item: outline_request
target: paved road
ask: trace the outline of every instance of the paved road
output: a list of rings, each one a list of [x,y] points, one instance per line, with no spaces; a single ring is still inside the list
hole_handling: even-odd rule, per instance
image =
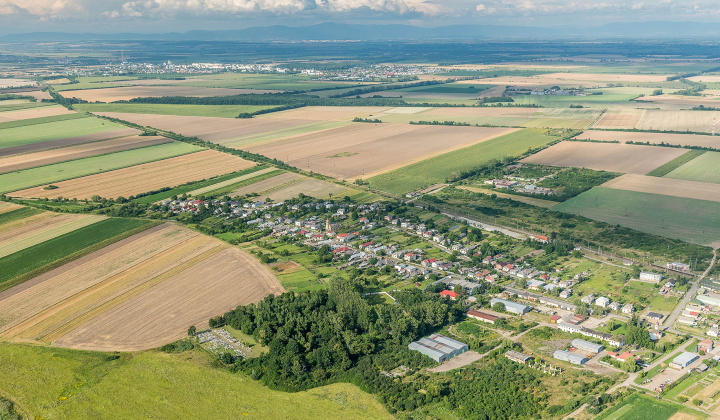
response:
[[[709,266],[704,273],[700,276],[696,282],[691,282],[692,287],[685,295],[681,302],[676,307],[672,314],[668,317],[663,325],[664,327],[668,328],[672,326],[679,315],[686,306],[688,302],[692,299],[698,288],[698,285],[700,282],[707,274],[714,265],[717,257],[717,249],[713,249],[713,258]]]

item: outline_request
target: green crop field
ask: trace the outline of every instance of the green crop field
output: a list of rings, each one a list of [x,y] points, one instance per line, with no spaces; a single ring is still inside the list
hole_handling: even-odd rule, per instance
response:
[[[112,112],[146,114],[155,114],[185,116],[236,118],[240,113],[253,113],[262,110],[276,108],[273,106],[239,105],[209,105],[161,104],[147,104],[111,103],[109,104],[79,104],[74,106],[75,109],[90,112]]]
[[[442,183],[454,173],[473,169],[493,160],[507,157],[520,155],[529,149],[543,146],[557,139],[556,137],[546,134],[545,130],[533,129],[524,129],[465,148],[412,164],[388,173],[379,175],[368,180],[371,187],[396,194],[401,194],[437,183]]]
[[[52,86],[58,92],[69,90],[81,90],[88,89],[107,88],[125,86],[132,86],[133,82],[132,81],[137,79],[137,77],[129,76],[101,76],[99,77],[93,76],[77,78],[78,83],[75,83]],[[113,82],[115,81],[126,81],[129,83],[106,83],[109,82]]]
[[[86,118],[87,116],[82,114],[76,113],[70,113],[72,114],[67,114],[43,117],[26,119],[1,123],[0,124],[0,130],[11,128],[21,127],[55,122],[62,121],[78,119],[82,118]]]
[[[42,211],[34,208],[28,207],[21,208],[3,213],[0,214],[0,225],[12,222],[13,221],[18,220],[29,217],[36,214],[42,213]]]
[[[681,407],[664,401],[658,401],[636,394],[629,397],[624,401],[598,417],[598,420],[664,420],[668,419],[674,415]]]
[[[124,126],[95,118],[89,117],[85,118],[75,119],[70,120],[5,129],[0,131],[0,148],[4,148],[25,145],[97,133],[125,128]]]
[[[118,219],[112,218],[103,220],[14,253],[0,258],[0,291],[8,288],[41,273],[77,258],[137,232],[147,229],[158,223],[146,220],[136,219]]]
[[[211,357],[201,349],[172,354],[151,351],[133,354],[123,353],[116,357],[111,354],[16,344],[0,343],[0,395],[12,399],[28,418],[97,419],[101,418],[208,419],[303,419],[340,418],[351,420],[393,418],[375,398],[352,385],[339,383],[296,393],[288,393],[272,390],[242,375],[211,367]]]
[[[27,101],[23,102],[5,101],[0,101],[0,112],[12,111],[25,109],[42,107],[49,106],[53,106],[56,104],[48,103],[40,103]],[[7,102],[14,102],[12,103],[5,103]]]
[[[614,225],[616,224],[643,232],[696,243],[707,244],[720,239],[720,203],[711,201],[682,198],[646,193],[596,187],[555,206],[553,210],[582,216]]]
[[[108,171],[183,155],[203,150],[201,147],[179,142],[171,142],[162,144],[80,159],[12,172],[0,175],[0,194],[32,187]]]
[[[413,92],[436,93],[468,94],[470,95],[478,93],[489,88],[495,87],[495,85],[485,84],[448,83],[443,84],[420,86],[397,89],[396,92]]]
[[[720,183],[720,152],[707,152],[700,155],[674,170],[668,173],[665,177],[669,178],[694,181],[716,183]]]
[[[535,104],[548,107],[566,107],[572,104],[579,104],[592,107],[603,106],[612,103],[626,103],[640,95],[634,92],[618,92],[607,89],[586,90],[589,93],[595,92],[602,93],[598,95],[578,96],[548,95],[526,95],[514,97],[517,104]]]
[[[276,90],[299,91],[304,91],[316,89],[326,89],[356,86],[358,84],[352,83],[337,83],[313,82],[311,76],[295,74],[264,74],[242,73],[222,73],[224,74],[206,75],[196,78],[188,78],[188,81],[181,84],[173,84],[177,86],[228,88],[257,89]]]
[[[705,153],[705,151],[701,150],[689,150],[689,151],[678,157],[664,164],[648,173],[646,174],[649,176],[662,177],[668,174],[686,164],[696,158]]]

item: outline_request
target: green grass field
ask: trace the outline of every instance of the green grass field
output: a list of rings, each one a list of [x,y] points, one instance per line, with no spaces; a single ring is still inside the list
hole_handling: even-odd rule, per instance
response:
[[[54,140],[98,133],[125,128],[121,125],[91,117],[75,119],[70,120],[5,129],[0,131],[0,148],[4,148],[44,142]]]
[[[0,214],[0,225],[25,218],[29,217],[36,214],[42,213],[42,211],[34,208],[28,207],[21,208],[3,213]]]
[[[296,393],[287,393],[271,390],[245,376],[210,367],[211,359],[204,351],[196,350],[175,354],[170,354],[153,351],[131,354],[124,353],[115,358],[112,354],[16,344],[0,343],[0,394],[13,400],[27,418],[63,419],[136,418],[175,419],[282,419],[286,418],[301,419],[340,418],[351,420],[393,418],[376,399],[350,384],[336,384]]]
[[[29,278],[34,275],[40,274],[39,269],[43,272],[56,267],[60,263],[66,263],[85,254],[90,250],[95,250],[128,236],[128,232],[134,233],[153,226],[156,222],[139,219],[122,219],[112,218],[103,220],[22,250],[6,256],[0,259],[0,290],[4,290]]]
[[[624,401],[598,417],[598,420],[666,420],[673,416],[681,407],[664,401],[657,401],[642,395],[636,394],[629,397]]]
[[[302,269],[291,273],[283,274],[276,274],[276,276],[286,290],[294,292],[298,292],[310,290],[315,290],[325,288],[322,284],[318,282],[317,277],[310,271],[303,267]]]
[[[662,177],[667,175],[673,171],[677,169],[705,153],[705,151],[701,150],[689,150],[689,151],[678,157],[674,159],[647,173],[648,176]]]
[[[490,88],[495,87],[495,85],[485,84],[448,83],[443,84],[420,86],[397,89],[394,91],[401,92],[417,92],[441,94],[441,93],[458,94],[464,94],[473,95]]]
[[[1,123],[0,124],[0,130],[12,128],[29,126],[33,125],[50,123],[54,122],[78,119],[87,117],[88,116],[83,114],[77,113],[71,114],[65,114],[52,116],[33,118],[26,119]]]
[[[4,193],[75,178],[169,158],[204,150],[201,147],[179,142],[172,142],[162,144],[80,159],[13,172],[0,175],[0,193]]]
[[[42,103],[26,101],[21,102],[7,101],[2,101],[0,104],[0,112],[12,111],[26,109],[43,107],[48,106],[55,106],[55,104],[49,103]],[[14,102],[12,103],[5,103],[7,102]]]
[[[706,152],[698,156],[681,166],[664,176],[668,178],[702,182],[720,183],[720,152]]]
[[[79,104],[74,106],[75,109],[90,112],[109,112],[170,115],[187,116],[236,118],[240,113],[253,113],[262,110],[276,108],[272,106],[240,105],[194,105],[176,104],[172,105],[164,104],[143,104],[112,103],[108,104]]]
[[[89,76],[87,77],[77,77],[78,83],[71,84],[57,85],[53,86],[56,92],[60,92],[68,90],[78,90],[102,88],[108,88],[124,86],[133,86],[133,81],[139,78],[131,76]],[[113,81],[126,81],[129,83],[106,83]]]
[[[358,85],[352,82],[348,83],[341,82],[336,83],[312,82],[312,76],[296,74],[266,74],[244,73],[222,73],[224,74],[203,75],[196,78],[188,78],[189,81],[178,85],[181,86],[224,88],[260,89],[271,90],[302,91],[317,89],[343,88]]]
[[[553,210],[574,214],[616,225],[622,226],[643,232],[694,243],[707,244],[720,239],[720,203],[711,201],[682,198],[653,194],[596,187],[555,206]]]
[[[492,160],[519,155],[531,148],[536,148],[554,141],[556,137],[547,135],[544,130],[534,129],[524,129],[465,148],[422,161],[385,174],[379,175],[368,180],[371,187],[397,194],[403,194],[430,185],[443,182],[454,173],[464,171],[478,167]]]

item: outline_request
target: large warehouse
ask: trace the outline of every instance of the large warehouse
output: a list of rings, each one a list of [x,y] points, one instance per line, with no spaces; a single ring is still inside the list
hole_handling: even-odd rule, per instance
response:
[[[430,357],[437,362],[441,363],[467,351],[469,349],[468,345],[439,334],[433,334],[428,337],[423,338],[408,345],[408,349],[418,351]]]
[[[497,303],[503,303],[506,312],[514,313],[520,315],[522,315],[532,310],[532,307],[518,303],[506,300],[504,299],[494,298],[490,300],[491,307]]]
[[[578,365],[582,365],[589,360],[584,356],[568,352],[569,351],[556,350],[553,355],[553,357],[559,360],[566,361]]]
[[[572,346],[580,350],[596,354],[604,350],[604,346],[584,340],[580,339],[574,339],[572,342]]]
[[[688,366],[699,358],[697,354],[689,352],[684,352],[677,357],[668,365],[672,368],[680,370]]]

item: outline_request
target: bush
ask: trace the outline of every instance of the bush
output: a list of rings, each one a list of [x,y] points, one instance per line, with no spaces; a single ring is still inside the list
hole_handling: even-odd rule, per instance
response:
[[[684,403],[688,401],[688,398],[684,396],[678,396],[677,399],[679,402]]]

